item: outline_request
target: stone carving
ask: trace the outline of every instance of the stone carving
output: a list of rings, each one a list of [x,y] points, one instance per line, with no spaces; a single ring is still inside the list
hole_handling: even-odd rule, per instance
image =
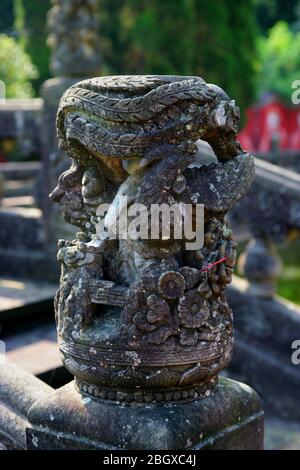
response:
[[[74,237],[74,228],[62,221],[59,213],[50,206],[48,195],[56,182],[59,175],[68,168],[68,158],[63,151],[58,151],[55,122],[59,101],[63,93],[72,85],[85,78],[93,76],[100,76],[102,64],[100,51],[99,22],[99,6],[97,0],[52,0],[50,9],[47,16],[48,44],[51,50],[50,68],[54,77],[44,83],[41,90],[44,106],[42,117],[42,157],[43,161],[42,170],[39,178],[37,194],[37,205],[42,208],[47,230],[46,234],[50,253],[55,252],[57,234],[64,238]]]
[[[57,186],[51,194],[52,200],[59,202],[67,221],[81,228],[74,241],[59,241],[58,258],[62,266],[61,280],[55,303],[60,348],[65,365],[75,376],[79,391],[98,397],[124,401],[166,401],[208,395],[216,383],[218,372],[229,363],[232,350],[232,314],[224,295],[226,284],[230,283],[236,254],[236,246],[225,215],[248,190],[254,177],[253,158],[243,152],[236,138],[239,119],[239,110],[220,87],[207,84],[199,77],[153,76],[121,76],[97,78],[83,81],[69,88],[62,97],[57,117],[57,125],[60,148],[67,152],[72,160],[71,168],[60,176]],[[117,206],[125,194],[129,204],[138,203],[146,205],[168,203],[204,204],[205,232],[203,248],[195,251],[185,249],[185,240],[163,239],[160,231],[158,240],[145,239],[135,240],[130,239],[100,240],[97,230],[97,208],[102,202]],[[208,166],[197,166],[196,140],[205,139],[215,151],[218,161]]]
[[[48,45],[52,49],[51,62],[50,66],[54,76],[74,77],[92,76],[99,71],[99,38],[98,34],[99,26],[99,22],[96,14],[97,10],[97,0],[52,0],[53,6],[48,14],[48,26],[50,33],[48,37]]]

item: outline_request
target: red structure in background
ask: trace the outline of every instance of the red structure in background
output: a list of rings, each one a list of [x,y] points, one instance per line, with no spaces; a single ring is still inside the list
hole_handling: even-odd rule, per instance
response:
[[[300,151],[300,107],[289,107],[282,102],[276,97],[273,96],[266,101],[250,108],[246,111],[247,121],[246,125],[239,135],[239,139],[243,148],[249,151],[263,153],[269,152],[273,149]]]

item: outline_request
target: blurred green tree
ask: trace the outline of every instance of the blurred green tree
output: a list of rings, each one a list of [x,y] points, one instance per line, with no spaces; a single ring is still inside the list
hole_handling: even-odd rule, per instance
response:
[[[185,28],[192,20],[191,0],[163,0],[100,0],[101,44],[104,61],[112,73],[159,73],[163,74],[182,73],[188,73],[192,65],[191,30]]]
[[[47,33],[46,28],[46,16],[50,6],[50,0],[43,0],[38,2],[35,0],[0,0],[0,32],[3,32],[17,39],[20,44],[22,44],[25,50],[30,56],[33,62],[37,67],[40,73],[32,81],[32,85],[35,92],[37,94],[42,83],[50,76],[49,67],[49,49],[46,44]]]
[[[262,94],[266,92],[271,92],[276,93],[290,102],[292,93],[292,81],[300,79],[300,32],[292,32],[287,23],[280,21],[275,24],[270,30],[267,38],[261,37],[259,41],[259,51],[261,60],[258,78],[258,93]]]
[[[219,84],[234,98],[243,109],[251,103],[255,94],[256,46],[257,29],[256,28],[254,0],[244,0],[238,3],[234,0],[214,0],[209,2],[202,0],[100,0],[100,11],[102,42],[102,49],[104,60],[112,73],[144,73],[200,75],[207,81]]]
[[[33,96],[33,89],[30,80],[36,78],[38,74],[36,67],[32,63],[29,56],[24,51],[23,47],[14,39],[4,34],[0,34],[0,79],[5,83],[6,89],[6,98],[29,98]]]
[[[100,9],[101,33],[101,46],[104,66],[103,73],[150,73],[196,75],[202,76],[206,81],[218,83],[234,98],[243,109],[251,103],[255,94],[256,42],[255,2],[260,0],[244,0],[240,2],[232,0],[177,0],[98,0]],[[39,70],[39,78],[32,81],[36,92],[42,82],[49,77],[49,51],[46,45],[46,14],[50,6],[50,0],[42,0],[37,8],[36,0],[0,0],[6,2],[13,1],[19,4],[23,2],[25,33],[26,37],[25,46],[33,61]]]
[[[14,28],[14,25],[15,13],[13,0],[1,0],[0,5],[0,32],[8,34],[12,32]]]
[[[23,0],[14,0],[14,28],[17,34],[20,43],[21,43],[24,47],[26,42],[25,23],[25,12],[23,2]]]
[[[46,24],[46,19],[47,13],[50,7],[50,0],[43,0],[38,2],[35,0],[23,0],[24,10],[24,21],[26,36],[26,40],[25,47],[26,51],[30,56],[33,63],[37,66],[39,73],[32,83],[37,94],[41,85],[50,76],[49,67],[49,60],[50,52],[46,42],[47,37]]]
[[[255,95],[256,55],[256,46],[257,30],[253,0],[244,0],[240,2],[233,0],[208,2],[194,0],[194,7],[194,58],[193,73],[202,76],[207,81],[213,82],[219,85],[234,99],[235,99],[243,111],[252,102]]]
[[[262,33],[264,34],[279,21],[285,21],[292,25],[296,25],[296,23],[299,17],[300,9],[300,0],[255,0],[256,8],[256,14],[259,27]]]

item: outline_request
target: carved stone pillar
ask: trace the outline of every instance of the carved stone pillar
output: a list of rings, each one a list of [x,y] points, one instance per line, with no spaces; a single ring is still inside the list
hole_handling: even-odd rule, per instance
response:
[[[246,277],[248,283],[248,293],[260,297],[272,297],[276,294],[277,288],[277,282],[282,270],[282,263],[275,246],[272,241],[263,237],[258,237],[248,242],[246,249],[239,258],[238,263],[239,272]]]
[[[71,86],[83,78],[100,75],[101,69],[101,57],[99,47],[99,23],[97,3],[95,0],[52,0],[52,7],[49,11],[47,20],[48,38],[48,44],[51,50],[50,69],[54,78],[49,79],[42,85],[41,94],[44,101],[42,128],[43,154],[43,168],[38,193],[39,203],[44,213],[49,240],[53,241],[54,236],[70,236],[70,228],[60,222],[57,212],[50,218],[51,212],[48,196],[60,173],[67,169],[68,162],[64,152],[57,149],[57,142],[55,122],[59,101],[63,93]]]
[[[148,76],[99,77],[73,85],[62,97],[57,118],[57,125],[60,148],[67,152],[72,159],[71,168],[60,176],[57,186],[51,194],[51,199],[60,203],[66,219],[81,229],[73,241],[59,240],[58,258],[62,267],[61,280],[55,303],[59,346],[65,366],[75,377],[75,390],[72,384],[63,389],[46,405],[47,411],[57,407],[67,423],[71,408],[80,416],[83,412],[80,396],[91,406],[90,411],[97,422],[91,431],[79,431],[79,421],[67,425],[67,433],[74,432],[93,440],[92,446],[114,446],[118,448],[229,448],[259,448],[262,444],[262,412],[256,394],[245,386],[223,379],[218,385],[218,373],[230,363],[233,340],[232,315],[224,294],[226,285],[230,282],[236,254],[236,246],[225,215],[248,190],[254,177],[253,158],[242,151],[236,139],[240,112],[223,90],[196,77]],[[129,206],[140,203],[150,211],[152,204],[189,204],[195,213],[197,204],[204,204],[204,245],[196,250],[187,249],[187,238],[164,237],[160,226],[158,238],[102,239],[99,235],[99,206],[105,202],[110,207],[105,219],[108,227],[111,222],[112,209],[117,207],[120,221],[125,195]],[[195,165],[196,141],[200,138],[209,142],[219,161],[204,167]],[[34,429],[41,417],[42,405],[32,410],[31,421]],[[39,437],[42,446],[50,445],[47,431]],[[208,434],[214,434],[213,445],[207,442]],[[225,438],[216,437],[220,431],[225,432]],[[67,446],[77,446],[68,439]],[[229,429],[232,424],[237,426],[235,431]]]

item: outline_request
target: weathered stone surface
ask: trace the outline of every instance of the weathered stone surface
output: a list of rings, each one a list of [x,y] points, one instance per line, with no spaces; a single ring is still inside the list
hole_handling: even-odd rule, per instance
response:
[[[141,449],[169,450],[178,449],[263,449],[263,415],[259,399],[253,390],[244,385],[221,377],[218,387],[214,393],[201,400],[193,399],[175,403],[155,403],[144,406],[133,404],[120,404],[109,401],[99,401],[77,394],[72,382],[39,401],[31,408],[28,415],[31,427],[27,429],[27,448],[32,449]]]
[[[0,367],[0,442],[8,449],[26,449],[25,434],[25,428],[27,424],[27,413],[31,406],[38,400],[43,398],[53,390],[43,382],[11,363],[1,364]]]
[[[200,170],[190,168],[185,171],[190,180],[189,191],[194,203],[204,204],[207,209],[215,212],[222,211],[227,211],[233,208],[237,202],[246,194],[253,180],[253,162],[251,158],[247,158],[244,154],[236,157],[233,162],[232,160],[223,164],[218,163],[207,166],[202,166]],[[239,168],[237,172],[237,165]]]
[[[238,108],[219,87],[207,84],[199,77],[143,76],[98,78],[81,82],[68,89],[62,97],[57,117],[59,144],[73,159],[71,168],[60,176],[58,184],[50,196],[59,203],[67,220],[83,230],[74,241],[60,240],[58,258],[62,265],[62,275],[56,305],[60,348],[67,368],[76,376],[78,389],[84,391],[91,386],[93,396],[108,393],[116,399],[120,391],[129,400],[152,401],[157,393],[172,399],[182,398],[190,390],[201,395],[214,386],[217,373],[229,363],[232,346],[232,317],[224,296],[225,285],[230,282],[235,259],[236,247],[224,213],[236,204],[250,186],[254,176],[253,158],[242,152],[236,138],[239,114]],[[128,196],[130,204],[137,203],[146,205],[168,203],[205,204],[205,238],[203,247],[195,251],[185,250],[185,240],[170,239],[164,240],[160,232],[157,240],[103,240],[98,237],[96,209],[103,202],[118,206],[121,196]],[[209,166],[196,166],[197,142],[199,138],[206,140],[215,151],[218,162]],[[102,284],[101,303],[95,301],[95,283]],[[206,265],[219,260],[219,264],[206,271]],[[122,288],[124,293],[124,303],[118,304]]]
[[[232,448],[262,448],[263,416],[258,397],[246,386],[223,379],[218,383],[218,372],[229,364],[232,348],[232,315],[224,295],[226,284],[230,283],[237,248],[224,214],[238,202],[250,186],[254,176],[253,157],[243,153],[236,138],[239,114],[237,107],[220,88],[207,84],[198,77],[142,76],[98,78],[77,83],[63,94],[57,117],[59,146],[72,158],[71,168],[60,176],[50,198],[59,203],[67,221],[81,229],[74,240],[60,240],[58,255],[62,268],[60,287],[55,300],[59,345],[65,366],[75,377],[75,382],[63,387],[31,408],[27,433],[27,448],[98,448],[125,449]],[[113,207],[122,207],[123,196],[128,196],[129,204],[138,203],[148,208],[153,204],[189,204],[195,210],[197,203],[204,203],[204,245],[194,251],[185,249],[188,237],[179,240],[173,235],[165,239],[160,226],[157,238],[123,239],[120,235],[113,239],[103,239],[97,230],[97,207],[103,203],[111,204],[105,219],[110,227]],[[200,138],[209,142],[218,161],[208,166],[198,165],[197,142]]]

